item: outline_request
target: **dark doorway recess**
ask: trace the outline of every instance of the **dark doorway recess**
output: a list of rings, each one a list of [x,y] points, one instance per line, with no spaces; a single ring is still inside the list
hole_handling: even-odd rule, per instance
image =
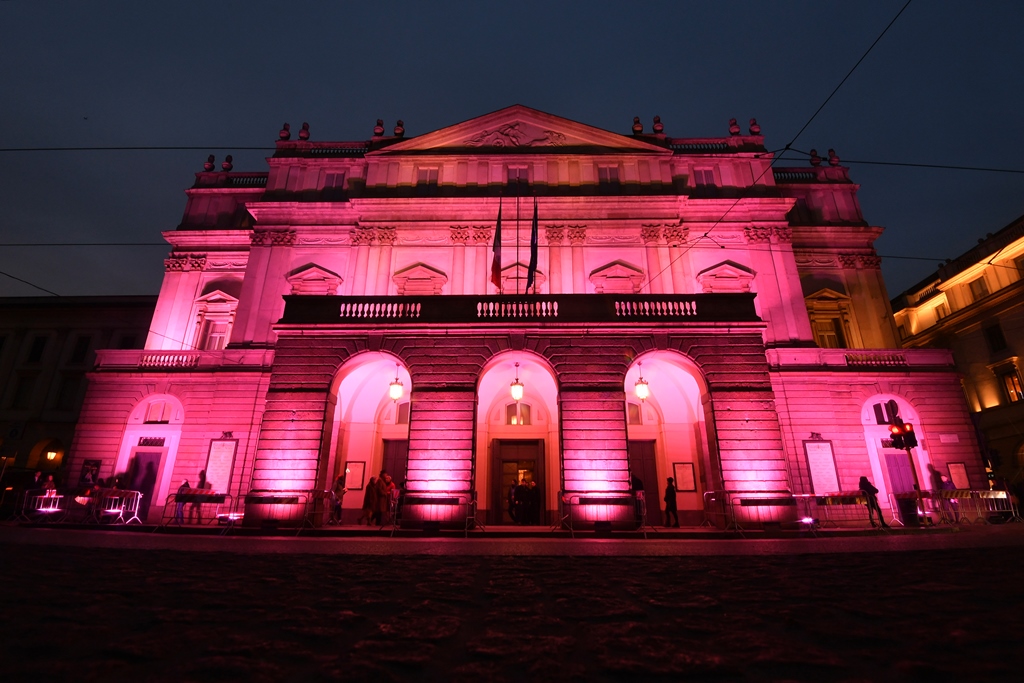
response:
[[[521,440],[495,439],[492,444],[492,456],[491,479],[492,485],[489,523],[501,525],[524,523],[530,525],[547,524],[545,505],[544,444],[543,439]],[[523,519],[515,521],[509,510],[510,491],[522,478],[525,482],[536,481],[536,486],[526,500],[533,500],[533,506],[520,504],[518,508]],[[521,503],[524,496],[520,496]]]
[[[658,479],[655,444],[655,440],[630,440],[628,444],[628,458],[631,475],[639,477],[644,485],[647,510],[647,525],[662,525],[661,500],[667,481],[663,482]]]

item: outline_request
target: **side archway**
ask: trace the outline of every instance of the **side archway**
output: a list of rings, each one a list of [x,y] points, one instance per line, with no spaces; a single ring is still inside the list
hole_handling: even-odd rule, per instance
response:
[[[370,479],[385,469],[400,486],[405,480],[408,457],[410,376],[402,358],[383,352],[365,352],[350,358],[341,365],[331,383],[325,417],[326,423],[321,451],[318,484],[319,489],[330,488],[334,480],[344,472],[349,493],[343,501],[343,515],[347,516],[362,506],[363,496]],[[391,397],[392,385],[401,387],[401,395],[396,398]]]
[[[182,403],[176,396],[164,393],[146,396],[137,403],[129,415],[113,471],[99,473],[99,477],[112,477],[120,479],[122,486],[142,492],[139,515],[145,520],[150,511],[162,508],[172,485],[172,478],[180,442],[185,413]]]
[[[678,490],[677,501],[681,524],[698,525],[703,519],[703,493],[714,488],[719,468],[711,447],[714,441],[706,415],[709,396],[703,376],[696,364],[687,356],[671,351],[653,351],[637,357],[626,372],[625,380],[627,431],[630,473],[643,483],[646,495],[648,524],[663,524],[664,496],[668,478],[672,477]],[[638,395],[637,386],[644,383],[650,395],[643,401]]]

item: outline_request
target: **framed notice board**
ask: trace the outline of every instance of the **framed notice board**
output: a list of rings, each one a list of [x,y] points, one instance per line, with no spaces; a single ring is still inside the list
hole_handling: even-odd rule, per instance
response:
[[[677,491],[682,492],[691,492],[696,491],[696,485],[694,467],[693,462],[678,462],[673,464],[674,477]]]
[[[967,472],[966,464],[962,462],[951,462],[947,465],[951,480],[956,489],[961,490],[970,490],[970,484]]]
[[[832,442],[827,440],[812,440],[803,442],[813,493],[821,495],[840,491]]]
[[[234,459],[237,449],[238,439],[211,439],[206,469],[207,487],[216,492],[229,492]]]

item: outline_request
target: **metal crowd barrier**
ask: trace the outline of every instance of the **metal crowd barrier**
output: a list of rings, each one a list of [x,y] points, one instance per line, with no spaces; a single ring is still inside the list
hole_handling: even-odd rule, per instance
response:
[[[36,522],[44,520],[51,522],[59,522],[64,520],[69,513],[67,496],[58,492],[54,489],[47,490],[38,489],[25,491],[22,495],[21,505],[15,520],[29,522]]]
[[[229,494],[215,492],[203,489],[199,489],[183,493],[175,493],[168,496],[163,507],[160,527],[192,525],[201,526],[205,524],[220,524],[226,510],[230,513],[236,512],[234,498]]]
[[[559,518],[559,524],[570,531],[570,536],[574,538],[575,530],[575,517],[574,510],[580,505],[629,506],[636,512],[636,505],[635,498],[631,492],[586,492],[580,493],[562,492],[559,497],[560,505]],[[598,520],[588,520],[593,522]]]

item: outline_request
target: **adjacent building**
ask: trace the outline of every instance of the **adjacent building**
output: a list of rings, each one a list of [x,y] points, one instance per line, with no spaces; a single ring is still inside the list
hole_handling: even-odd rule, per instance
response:
[[[983,449],[995,474],[1017,485],[1024,483],[1024,407],[1020,367],[1024,351],[1024,219],[1023,215],[997,232],[980,239],[976,247],[939,267],[936,272],[896,298],[893,307],[903,346],[910,348],[932,347],[949,349],[963,378],[963,391],[978,430],[983,436]]]
[[[97,349],[141,349],[145,343],[156,300],[155,296],[76,296],[72,297],[24,297],[0,298],[0,457],[7,472],[26,469],[56,472],[64,466],[87,387],[86,375],[94,365]]]
[[[683,522],[781,521],[799,514],[782,496],[857,490],[860,476],[868,476],[884,494],[932,488],[929,468],[955,467],[971,487],[986,480],[958,375],[948,350],[901,349],[873,243],[883,231],[862,217],[855,184],[834,154],[799,168],[775,166],[755,121],[745,135],[734,120],[723,137],[671,137],[657,117],[649,130],[637,118],[628,134],[611,132],[521,106],[514,106],[419,136],[406,138],[401,121],[388,135],[380,121],[367,141],[315,142],[305,124],[295,140],[286,125],[265,171],[236,172],[229,161],[196,174],[180,226],[163,234],[171,248],[145,349],[100,351],[71,453],[76,463],[99,462],[102,477],[123,472],[159,509],[182,482],[204,469],[213,488],[246,499],[246,523],[301,511],[301,503],[347,472],[346,514],[355,517],[370,478],[385,469],[404,487],[403,522],[461,524],[474,506],[489,523],[509,523],[509,491],[519,481],[534,482],[541,520],[628,523],[634,515],[632,477],[646,482],[649,521],[656,522],[666,479],[674,478]],[[893,408],[917,429],[921,445],[909,457],[887,439]]]

